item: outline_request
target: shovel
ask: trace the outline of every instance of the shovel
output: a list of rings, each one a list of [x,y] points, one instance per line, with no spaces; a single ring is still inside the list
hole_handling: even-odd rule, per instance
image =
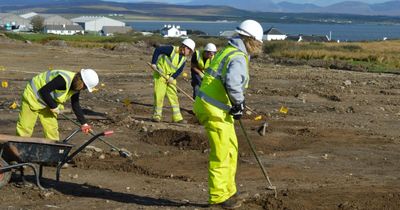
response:
[[[98,139],[109,146],[113,149],[114,149],[118,151],[120,156],[126,158],[131,157],[131,153],[130,152],[119,148],[115,146],[109,142],[105,140],[100,137]],[[62,113],[59,114],[61,115],[66,119],[70,121],[76,125],[80,127],[80,124],[70,118],[64,114]],[[91,130],[90,133],[92,136],[96,136],[95,135]]]

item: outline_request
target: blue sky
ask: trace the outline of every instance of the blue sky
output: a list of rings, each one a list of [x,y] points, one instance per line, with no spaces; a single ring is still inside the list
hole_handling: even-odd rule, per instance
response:
[[[344,1],[346,0],[271,0],[275,2],[287,1],[295,3],[313,3],[317,5],[324,6],[335,3]],[[136,2],[151,1],[155,1],[167,3],[183,3],[191,1],[189,0],[106,0],[109,1],[128,2]],[[389,1],[391,0],[351,0],[354,1],[358,1],[366,3],[379,3]]]

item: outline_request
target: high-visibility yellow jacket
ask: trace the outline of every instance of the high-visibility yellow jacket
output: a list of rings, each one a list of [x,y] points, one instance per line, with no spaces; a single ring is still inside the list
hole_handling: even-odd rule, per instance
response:
[[[52,71],[47,71],[39,74],[32,78],[32,79],[28,84],[24,91],[23,95],[23,99],[29,102],[30,108],[33,110],[39,110],[44,108],[47,106],[41,97],[38,91],[49,82],[59,75],[63,77],[66,82],[66,90],[56,90],[50,94],[56,103],[60,105],[67,101],[73,95],[77,92],[70,89],[71,87],[72,81],[76,73],[74,72],[63,70],[50,70]]]
[[[196,56],[197,54],[196,58],[198,63],[198,67],[202,70],[207,69],[209,66],[214,56],[208,59],[204,62],[203,56],[204,52],[204,50],[196,50]]]
[[[157,66],[160,71],[163,71],[163,74],[166,75],[170,75],[174,73],[185,63],[186,59],[186,57],[183,57],[179,62],[179,47],[175,46],[174,45],[174,49],[173,49],[171,54],[169,55],[160,55],[157,61]]]
[[[199,92],[198,97],[199,97],[208,103],[225,111],[229,111],[231,107],[231,102],[228,95],[225,85],[227,69],[228,65],[233,57],[238,56],[244,56],[246,60],[246,64],[247,68],[246,70],[247,76],[247,81],[245,81],[245,88],[247,88],[249,75],[248,74],[248,69],[249,59],[247,55],[238,49],[230,45],[229,45],[223,49],[216,54],[209,67],[206,71]]]

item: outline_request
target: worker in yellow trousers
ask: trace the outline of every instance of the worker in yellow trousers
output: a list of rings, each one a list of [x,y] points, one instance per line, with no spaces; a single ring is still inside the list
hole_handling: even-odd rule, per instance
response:
[[[90,92],[92,92],[95,86],[98,84],[99,80],[97,73],[91,69],[82,69],[79,73],[63,70],[53,70],[44,72],[37,75],[29,82],[24,90],[22,97],[21,109],[19,113],[19,117],[16,128],[16,132],[17,136],[21,136],[28,137],[32,136],[33,130],[38,117],[43,127],[44,135],[45,138],[53,140],[59,140],[58,124],[57,117],[63,107],[62,104],[71,98],[71,104],[74,112],[81,124],[81,128],[83,132],[88,133],[91,128],[87,123],[79,103],[79,97],[80,91],[86,89]]]
[[[195,42],[191,39],[187,38],[182,42],[181,46],[165,46],[157,47],[153,53],[152,62],[152,67],[159,70],[162,74],[168,78],[167,80],[157,72],[154,72],[153,76],[154,82],[154,110],[152,118],[153,122],[160,122],[162,119],[162,112],[165,95],[167,96],[171,105],[172,109],[172,121],[179,123],[186,123],[181,114],[179,104],[177,93],[176,82],[176,78],[180,75],[183,70],[186,63],[186,57],[192,54],[195,48]]]
[[[248,85],[249,79],[249,63],[250,55],[255,55],[261,53],[263,32],[262,26],[257,22],[253,20],[246,20],[239,25],[236,29],[238,36],[231,39],[228,45],[219,51],[215,56],[205,73],[199,90],[194,103],[194,111],[200,123],[205,126],[209,140],[210,149],[209,162],[209,174],[208,178],[209,192],[209,203],[213,205],[221,205],[223,208],[232,209],[240,207],[247,193],[237,193],[235,178],[237,166],[238,150],[238,143],[234,126],[234,120],[240,119],[243,113],[245,106],[245,101],[244,92]]]

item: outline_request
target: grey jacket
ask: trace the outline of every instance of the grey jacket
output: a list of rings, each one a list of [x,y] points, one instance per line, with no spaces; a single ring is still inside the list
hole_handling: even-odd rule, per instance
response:
[[[248,67],[246,63],[246,58],[243,56],[234,56],[230,61],[227,67],[227,71],[224,83],[227,92],[230,99],[233,104],[240,104],[245,100],[244,95],[245,87],[249,79],[247,72]],[[238,49],[247,55],[248,54],[245,45],[241,39],[237,37],[238,38],[232,38],[229,42],[230,45]]]

